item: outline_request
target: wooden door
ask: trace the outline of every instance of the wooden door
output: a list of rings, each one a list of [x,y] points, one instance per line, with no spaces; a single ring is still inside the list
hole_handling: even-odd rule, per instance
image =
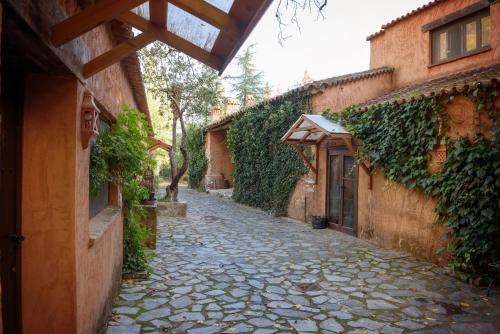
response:
[[[327,200],[327,215],[332,227],[346,233],[356,235],[357,220],[357,167],[355,163],[355,158],[345,150],[340,150],[336,151],[329,151],[328,158],[328,177]]]
[[[22,239],[20,224],[20,192],[21,162],[21,121],[23,109],[23,75],[9,67],[2,66],[1,78],[0,109],[0,267],[3,333],[15,334],[21,332],[21,322],[20,317],[21,311],[20,294],[21,256],[20,251]]]

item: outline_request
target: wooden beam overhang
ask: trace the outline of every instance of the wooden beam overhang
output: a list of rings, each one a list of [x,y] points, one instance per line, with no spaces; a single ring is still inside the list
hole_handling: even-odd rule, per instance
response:
[[[54,46],[58,47],[80,36],[96,27],[117,17],[124,12],[129,11],[138,6],[139,6],[148,0],[101,0],[79,13],[55,25],[52,30],[52,37],[51,39]]]
[[[210,67],[217,69],[223,64],[223,60],[216,56],[184,39],[164,29],[160,29],[154,26],[151,22],[132,12],[128,12],[119,16],[117,19],[132,26],[133,27],[144,32],[149,31],[154,32],[157,39],[198,60]]]
[[[194,15],[236,39],[240,37],[243,33],[238,22],[233,18],[218,8],[203,0],[169,0],[170,3]]]
[[[117,46],[92,60],[84,65],[83,70],[83,74],[84,78],[88,78],[101,71],[113,64],[125,58],[134,52],[144,47],[152,42],[156,39],[156,33],[149,31],[147,31],[121,43]]]
[[[81,12],[53,26],[51,39],[53,46],[58,47],[88,32],[101,24],[117,19],[143,32],[142,34],[120,44],[111,50],[92,60],[83,66],[82,72],[85,79],[121,60],[141,48],[156,40],[163,42],[214,69],[221,73],[230,61],[272,1],[273,0],[234,0],[228,13],[204,0],[99,0]],[[211,50],[206,50],[168,30],[167,25],[169,2],[180,10],[190,14],[218,29],[219,33]],[[149,21],[131,11],[147,2],[149,3]]]

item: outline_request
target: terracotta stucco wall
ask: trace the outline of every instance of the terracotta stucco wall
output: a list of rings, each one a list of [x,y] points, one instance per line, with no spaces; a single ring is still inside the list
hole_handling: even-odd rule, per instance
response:
[[[85,88],[76,79],[46,76],[30,76],[26,88],[26,105],[23,132],[23,234],[27,237],[23,247],[23,314],[25,333],[94,333],[104,321],[105,310],[121,274],[122,250],[122,224],[121,217],[112,223],[101,238],[89,249],[88,188],[89,149],[82,150],[80,135],[80,107]],[[93,78],[86,84],[111,114],[118,115],[122,102],[135,106],[130,86],[119,63]],[[95,39],[88,44],[99,49],[111,46],[111,40],[104,29],[94,29]]]
[[[445,248],[448,241],[441,237],[445,230],[443,226],[434,224],[436,216],[434,210],[436,204],[435,200],[424,195],[422,191],[408,189],[396,183],[390,183],[383,176],[382,171],[377,171],[372,177],[372,189],[369,189],[369,177],[364,170],[358,167],[358,186],[357,190],[358,202],[357,212],[358,218],[358,237],[371,241],[383,247],[408,252],[420,258],[443,264],[448,260],[448,253],[438,253],[438,250]],[[474,114],[475,104],[466,96],[457,96],[452,103],[447,104],[445,108],[450,117],[448,135],[454,138],[461,136],[467,136],[472,137],[474,124],[478,124],[483,133],[488,134],[488,126],[491,125],[487,115],[483,111],[475,121]],[[326,213],[327,169],[327,148],[320,148],[318,184],[315,188],[315,194],[308,194],[308,213],[321,215]],[[291,201],[288,213],[291,217],[302,220],[304,216],[304,195],[305,185],[302,180],[298,185]],[[429,166],[439,166],[433,154]],[[500,107],[500,98],[496,98],[496,105]]]
[[[422,26],[449,14],[478,2],[478,0],[450,0],[431,7],[388,28],[381,34],[373,38],[370,42],[371,47],[370,68],[377,68],[383,66],[390,66],[395,68],[393,79],[394,89],[424,81],[430,78],[468,69],[500,62],[500,2],[490,6],[491,24],[491,50],[478,54],[435,66],[431,66],[430,57],[431,50],[430,45],[431,32],[422,32]]]
[[[348,107],[354,104],[360,103],[364,101],[384,94],[388,92],[392,89],[392,73],[385,73],[374,77],[364,79],[341,85],[333,86],[327,88],[321,93],[316,94],[312,96],[311,105],[313,114],[320,114],[325,111],[334,112],[339,112]]]
[[[121,278],[121,271],[123,247],[123,228],[121,215],[112,221],[104,233],[93,245],[89,247],[89,181],[89,168],[90,148],[83,149],[79,138],[76,150],[76,159],[77,163],[76,178],[80,181],[76,183],[76,236],[77,310],[77,327],[78,333],[96,333],[101,329],[103,324],[107,320],[102,317],[109,316],[111,303]],[[78,90],[77,111],[81,110],[81,105],[85,89],[79,83]],[[81,119],[77,118],[76,129],[80,128]],[[117,81],[116,86],[121,87],[125,82]],[[110,205],[116,204],[110,198]],[[80,137],[78,132],[76,137]]]
[[[79,143],[76,130],[77,118],[77,81],[73,79],[41,76],[32,76],[27,79],[23,123],[22,204],[22,232],[25,237],[22,247],[22,289],[23,325],[24,333],[77,333],[77,312],[76,233],[77,227],[76,210],[76,189],[78,181],[76,177],[76,148]]]
[[[206,176],[207,183],[211,182],[211,180],[216,180],[217,184],[219,188],[223,173],[225,179],[229,180],[232,185],[232,178],[233,164],[232,164],[230,151],[227,145],[227,130],[220,130],[218,131],[209,131],[207,134],[206,148],[205,150],[208,161],[208,166]]]
[[[332,112],[339,112],[352,105],[386,93],[391,90],[392,84],[391,73],[386,73],[374,77],[355,81],[343,85],[333,86],[326,89],[321,93],[313,95],[311,99],[312,114],[320,114],[325,111]],[[328,143],[323,143],[319,150],[318,182],[313,193],[307,195],[308,206],[307,211],[308,218],[312,215],[326,215],[327,170],[327,163],[326,165],[328,151],[326,147]],[[313,173],[311,173],[300,181],[293,194],[288,209],[288,215],[293,218],[304,220],[305,179],[314,179]],[[315,147],[311,147],[315,155]]]

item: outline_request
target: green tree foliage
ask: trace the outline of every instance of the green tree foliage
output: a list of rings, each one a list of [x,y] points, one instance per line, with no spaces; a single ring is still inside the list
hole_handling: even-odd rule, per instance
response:
[[[149,169],[153,167],[154,163],[150,158],[147,150],[148,136],[151,132],[144,114],[137,110],[124,105],[122,111],[118,116],[116,122],[110,130],[101,133],[93,147],[90,159],[90,190],[96,192],[105,182],[112,181],[121,185],[123,211],[124,217],[124,273],[146,270],[147,264],[143,246],[143,241],[147,235],[147,231],[140,223],[141,212],[135,206],[148,196],[148,190],[141,185],[141,176]]]
[[[188,151],[190,158],[190,163],[188,171],[188,179],[189,187],[193,189],[201,190],[201,183],[206,173],[208,166],[208,161],[205,155],[205,149],[206,129],[202,126],[193,123],[187,125]]]
[[[236,57],[237,65],[239,69],[239,75],[224,77],[231,83],[233,92],[242,104],[246,95],[253,95],[257,101],[261,100],[264,94],[263,81],[263,71],[258,71],[254,63],[255,51],[255,44],[252,44],[239,55]]]
[[[271,212],[276,215],[286,215],[289,201],[297,182],[307,171],[303,162],[290,145],[283,144],[280,139],[303,112],[309,108],[309,103],[308,99],[297,96],[283,101],[264,102],[236,116],[228,133],[228,142],[233,159],[233,166],[234,186],[233,199],[238,202],[260,208]]]
[[[168,107],[172,114],[172,148],[169,153],[171,176],[171,184],[167,186],[166,193],[170,201],[176,202],[178,198],[178,183],[188,169],[189,159],[187,148],[187,136],[185,122],[185,117],[194,121],[207,122],[211,105],[218,104],[221,98],[221,86],[215,71],[193,60],[188,56],[169,47],[163,43],[157,42],[151,47],[144,50],[141,56],[144,72],[145,81],[149,90],[155,99],[159,100],[161,104]],[[179,146],[177,142],[177,127],[179,123],[181,132]],[[182,162],[179,168],[177,156],[178,151],[182,156]]]
[[[474,276],[488,275],[488,263],[500,260],[500,249],[498,245],[500,238],[500,228],[498,224],[500,220],[500,159],[499,134],[500,112],[494,103],[500,86],[495,83],[488,86],[476,84],[466,94],[474,101],[477,107],[476,112],[485,111],[491,119],[490,136],[486,138],[478,129],[474,129],[476,136],[472,139],[461,137],[454,139],[444,136],[448,126],[448,118],[443,105],[454,100],[454,95],[445,100],[434,97],[402,103],[385,104],[372,107],[364,112],[358,112],[355,107],[348,108],[340,114],[327,115],[332,119],[337,120],[341,117],[346,126],[355,137],[361,140],[363,144],[358,152],[359,158],[369,161],[371,170],[382,170],[386,178],[412,188],[418,189],[437,199],[437,221],[448,227],[446,234],[450,241],[449,248],[454,256],[450,263],[450,267],[467,272]],[[431,151],[440,143],[446,143],[448,147],[448,156],[441,171],[433,174],[429,172],[428,165]]]

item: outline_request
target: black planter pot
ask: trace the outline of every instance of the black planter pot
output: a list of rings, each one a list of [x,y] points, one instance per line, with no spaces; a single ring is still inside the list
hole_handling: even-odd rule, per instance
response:
[[[328,219],[324,216],[313,216],[312,219],[312,225],[313,229],[324,229],[328,227]]]

